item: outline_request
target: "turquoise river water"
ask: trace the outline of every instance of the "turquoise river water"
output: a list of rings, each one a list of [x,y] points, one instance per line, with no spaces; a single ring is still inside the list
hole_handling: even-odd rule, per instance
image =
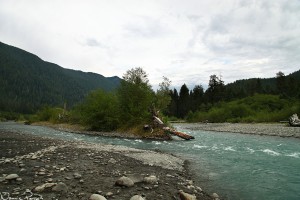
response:
[[[197,139],[189,141],[176,140],[170,141],[158,141],[90,136],[70,133],[54,130],[46,127],[21,125],[15,123],[10,122],[6,123],[0,123],[0,130],[7,130],[37,135],[46,136],[68,140],[76,140],[97,143],[120,145],[143,149],[158,149],[162,151],[172,153],[191,161],[190,168],[195,177],[196,183],[209,193],[215,192],[225,199],[266,199],[278,200],[280,199],[293,200],[300,199],[300,140],[293,138],[285,138],[269,136],[262,136],[242,134],[201,131],[193,131],[189,129],[190,124],[175,124],[174,126],[179,130],[184,131],[194,136]]]

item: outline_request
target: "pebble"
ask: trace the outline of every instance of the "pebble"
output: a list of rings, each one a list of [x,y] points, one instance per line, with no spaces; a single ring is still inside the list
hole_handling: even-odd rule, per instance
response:
[[[51,191],[58,192],[67,192],[68,188],[66,184],[62,182],[59,183],[51,189],[53,190]]]
[[[109,197],[113,196],[113,193],[111,192],[107,192],[109,193],[105,193],[107,194],[104,196]]]
[[[97,194],[92,194],[89,199],[90,200],[107,200],[104,196]]]
[[[113,158],[110,158],[108,162],[109,163],[111,163],[114,164],[118,162]]]
[[[131,197],[130,200],[145,200],[142,196],[138,195],[135,195]]]
[[[4,178],[7,180],[14,180],[20,177],[16,174],[10,174]]]
[[[129,178],[124,176],[120,178],[116,181],[115,185],[122,186],[130,187],[134,186],[134,182]]]
[[[34,190],[36,192],[42,192],[55,186],[56,186],[56,183],[45,183],[45,184],[35,187]]]
[[[212,197],[217,200],[218,198],[219,200],[219,195],[216,193],[214,193],[213,192]]]
[[[144,182],[150,184],[157,184],[158,179],[157,178],[156,176],[152,175],[144,178]]]
[[[184,192],[181,190],[179,192],[180,199],[183,200],[196,200],[196,196],[194,195],[189,194]]]
[[[73,175],[75,179],[79,179],[83,176],[82,175],[78,173],[74,173]]]

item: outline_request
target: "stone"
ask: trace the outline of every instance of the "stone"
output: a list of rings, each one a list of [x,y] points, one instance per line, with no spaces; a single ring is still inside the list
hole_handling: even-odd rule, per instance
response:
[[[144,178],[144,182],[148,184],[157,184],[157,182],[158,180],[156,176],[152,175]]]
[[[78,173],[74,173],[73,175],[75,179],[81,179],[82,175]]]
[[[196,189],[198,192],[203,192],[202,188],[197,186]]]
[[[92,194],[89,199],[90,200],[107,200],[104,196],[97,194]]]
[[[64,193],[68,191],[68,188],[66,184],[62,182],[59,183],[51,189],[53,190],[51,191],[58,192],[63,192]]]
[[[55,186],[56,186],[56,183],[45,183],[45,184],[35,187],[34,190],[36,192],[42,192]]]
[[[181,190],[179,192],[180,199],[183,200],[196,200],[196,196],[194,195],[189,194],[184,192]]]
[[[213,193],[212,196],[214,199],[219,199],[219,195],[217,193]]]
[[[105,196],[108,197],[114,196],[113,195],[113,193],[111,192],[107,192]]]
[[[134,183],[130,178],[123,176],[117,180],[115,184],[116,185],[120,186],[133,187],[134,185]]]
[[[22,182],[22,177],[21,179],[20,177],[15,180],[18,182]]]
[[[5,179],[8,180],[14,180],[20,177],[16,174],[10,174],[6,176]]]
[[[135,195],[131,197],[130,200],[145,200],[142,196],[138,195]]]
[[[108,162],[109,163],[111,163],[114,164],[118,162],[113,158],[110,158]]]

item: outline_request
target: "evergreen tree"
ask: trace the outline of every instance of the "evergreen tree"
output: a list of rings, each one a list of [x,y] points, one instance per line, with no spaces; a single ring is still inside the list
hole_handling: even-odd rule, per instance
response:
[[[283,72],[279,71],[280,72],[276,73],[276,79],[277,93],[285,96],[286,94],[285,90],[287,90],[286,84],[286,80],[285,75]]]
[[[204,90],[202,86],[203,85],[196,85],[191,92],[191,101],[192,101],[191,105],[191,109],[193,112],[199,109],[200,106],[203,102]]]
[[[212,103],[213,104],[220,101],[224,99],[225,91],[224,81],[216,75],[211,75],[210,77],[209,84],[208,88],[205,93],[208,103]]]
[[[186,116],[190,109],[190,96],[188,87],[187,87],[185,83],[184,86],[183,84],[180,90],[179,97],[178,114],[178,115],[180,118],[184,118]]]
[[[168,113],[166,113],[170,116],[180,117],[179,116],[178,112],[179,96],[177,90],[174,88],[173,92],[171,89],[170,91],[171,101],[168,107]]]

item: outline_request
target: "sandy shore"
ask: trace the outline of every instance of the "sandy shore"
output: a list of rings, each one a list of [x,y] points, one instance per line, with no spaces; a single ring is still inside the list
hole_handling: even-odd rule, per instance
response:
[[[213,199],[199,188],[194,184],[191,176],[185,167],[185,161],[175,156],[158,152],[141,150],[124,147],[108,145],[72,142],[67,142],[59,140],[34,136],[32,135],[0,131],[0,195],[24,199],[30,196],[35,199],[89,199],[92,194],[98,194],[103,196],[107,199],[129,200],[135,195],[139,195],[145,199],[154,199],[173,200],[180,199],[179,190],[183,191],[182,195],[186,193],[193,195],[198,199]],[[130,179],[129,184],[121,181],[124,185],[120,184],[120,177],[126,177]]]
[[[231,123],[194,123],[192,124],[188,124],[187,129],[196,130],[212,131],[223,132],[229,132],[246,134],[265,135],[273,136],[288,137],[300,138],[300,127],[291,127],[285,124],[263,124],[259,123],[255,124]],[[179,124],[184,127],[185,123]]]

